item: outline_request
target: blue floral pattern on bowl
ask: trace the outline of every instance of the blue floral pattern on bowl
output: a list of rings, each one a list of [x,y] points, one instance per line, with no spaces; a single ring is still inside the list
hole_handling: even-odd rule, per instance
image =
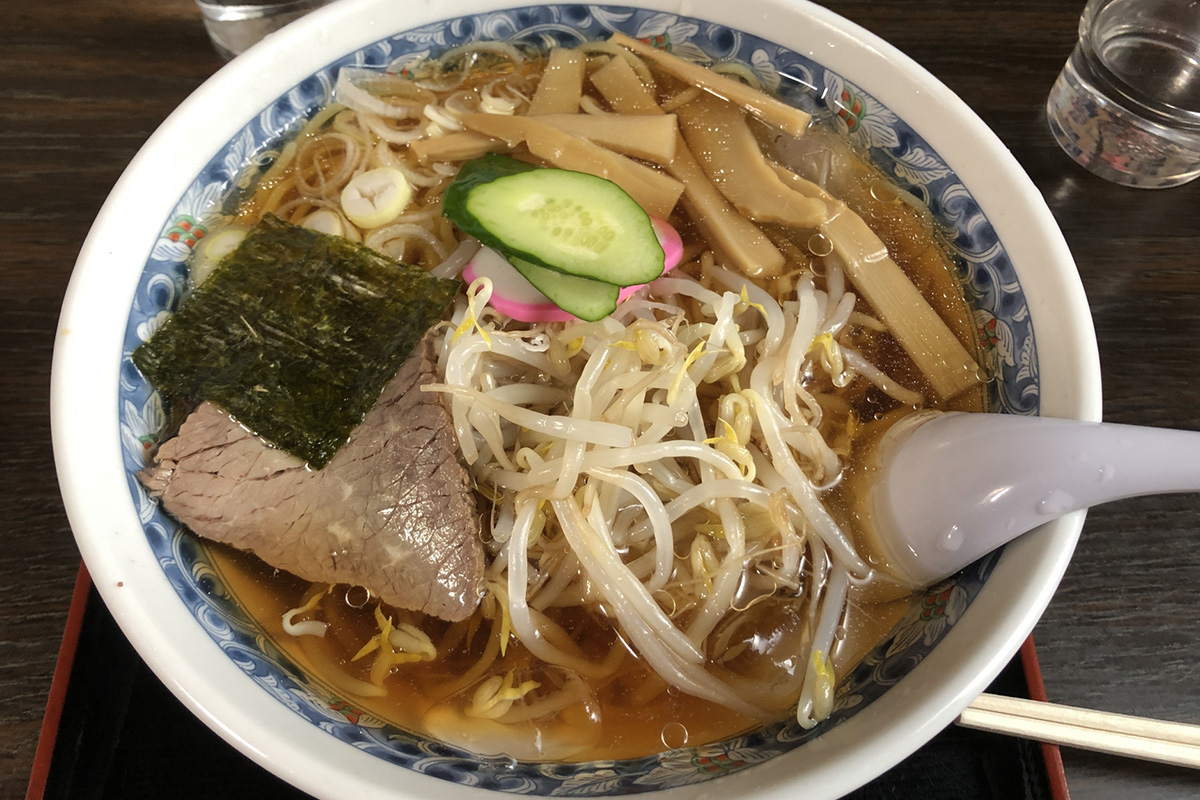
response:
[[[958,260],[984,343],[993,410],[1034,415],[1039,406],[1037,360],[1030,318],[1016,274],[996,234],[971,195],[937,153],[901,119],[864,90],[802,55],[739,31],[682,16],[612,6],[556,5],[525,8],[465,17],[390,36],[328,65],[262,110],[202,170],[178,202],[146,264],[129,315],[119,389],[120,427],[129,487],[151,547],[163,571],[196,620],[231,659],[271,696],[332,736],[391,763],[457,783],[520,794],[587,796],[636,793],[688,785],[751,766],[794,748],[854,714],[900,680],[934,648],[982,588],[996,560],[993,555],[930,590],[881,645],[840,682],[833,715],[811,732],[788,720],[721,743],[677,749],[640,759],[569,764],[548,764],[481,757],[420,736],[369,715],[303,674],[238,606],[209,561],[204,545],[160,510],[134,477],[155,447],[166,420],[161,398],[146,383],[128,357],[176,306],[185,289],[186,261],[193,247],[223,215],[229,214],[236,199],[310,114],[328,102],[338,68],[349,63],[397,70],[466,41],[500,39],[536,47],[579,44],[617,30],[697,62],[731,62],[789,101],[832,119],[845,135],[929,207]]]

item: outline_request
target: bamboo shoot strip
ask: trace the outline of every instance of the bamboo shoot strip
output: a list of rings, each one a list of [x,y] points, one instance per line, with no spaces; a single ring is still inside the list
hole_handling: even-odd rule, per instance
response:
[[[683,191],[682,184],[670,176],[578,137],[570,135],[532,117],[512,117],[489,114],[472,114],[461,117],[463,124],[474,131],[503,140],[513,146],[523,141],[534,156],[558,168],[583,172],[607,179],[621,187],[651,215],[665,220],[669,217]]]
[[[658,49],[620,33],[614,33],[609,40],[652,62],[664,72],[741,106],[769,125],[797,137],[802,136],[811,122],[811,115],[736,80]]]
[[[571,135],[581,137],[615,152],[664,165],[668,164],[675,158],[677,123],[675,115],[573,114],[549,114],[536,117],[537,121],[546,124]]]
[[[456,162],[465,161],[480,157],[488,153],[504,152],[513,148],[507,143],[479,133],[468,131],[463,131],[414,141],[409,145],[409,149],[421,163],[438,162]]]
[[[903,271],[888,254],[885,246],[858,215],[843,205],[818,228],[829,240],[848,277],[879,316],[928,380],[939,397],[949,399],[980,382],[977,364]]]
[[[946,400],[979,383],[979,366],[970,354],[896,262],[891,258],[884,244],[859,215],[819,186],[781,167],[775,167],[776,175],[798,193],[823,200],[829,208],[829,218],[819,226],[819,231],[829,239],[833,247],[832,256],[838,258],[848,277],[879,316],[940,397]]]
[[[708,179],[700,165],[682,140],[677,145],[677,154],[668,171],[684,185],[684,194],[681,200],[692,220],[707,242],[743,274],[753,278],[776,277],[782,273],[785,260],[783,255],[758,227],[732,207]]]
[[[706,241],[748,277],[775,276],[782,271],[785,258],[757,227],[733,208],[709,180],[681,136],[677,133],[676,156],[667,169],[684,187],[682,202]],[[652,93],[641,83],[633,69],[625,60],[616,58],[590,75],[592,83],[613,109],[623,114],[663,115]]]
[[[644,85],[632,66],[623,58],[615,58],[589,75],[590,82],[616,112],[628,115],[660,115],[664,114],[651,90]]]
[[[772,222],[802,228],[815,228],[827,215],[826,203],[820,198],[808,197],[786,186],[763,155],[757,140],[748,125],[744,113],[736,106],[710,94],[702,95],[677,109],[680,127],[685,140],[709,179],[733,206],[756,222]]]
[[[531,115],[541,114],[574,113],[578,112],[581,97],[585,60],[582,54],[574,50],[555,47],[550,52],[547,65],[527,111]]]

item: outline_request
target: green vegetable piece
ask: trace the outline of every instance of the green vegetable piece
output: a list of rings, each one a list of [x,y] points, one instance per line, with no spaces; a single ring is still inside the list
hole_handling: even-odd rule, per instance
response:
[[[623,286],[643,284],[662,275],[665,257],[647,213],[625,191],[611,181],[585,173],[533,166],[495,153],[465,163],[455,181],[446,189],[442,212],[465,232],[506,254],[562,273]]]
[[[561,309],[585,321],[596,321],[610,314],[616,309],[621,288],[613,284],[558,272],[524,260],[516,256],[509,256],[509,263],[536,288]]]
[[[189,297],[149,340],[134,351],[133,361],[151,383],[168,394],[217,404],[257,434],[320,469],[342,445],[427,330],[443,316],[462,283],[436,278],[419,268],[397,262],[363,246],[266,217]]]

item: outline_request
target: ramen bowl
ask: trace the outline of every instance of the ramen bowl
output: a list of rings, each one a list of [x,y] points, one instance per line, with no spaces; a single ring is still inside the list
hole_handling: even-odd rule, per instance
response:
[[[177,304],[183,289],[190,250],[314,110],[327,103],[340,65],[401,65],[469,40],[501,39],[533,45],[572,44],[620,31],[694,60],[738,61],[784,98],[828,118],[891,177],[928,205],[955,255],[985,347],[992,411],[1099,419],[1099,364],[1087,305],[1070,254],[1038,192],[1003,145],[959,99],[912,61],[878,38],[817,6],[796,0],[694,0],[685,7],[661,0],[630,6],[544,5],[513,7],[477,0],[419,4],[379,0],[341,0],[274,34],[217,73],[162,124],[122,176],[92,227],[71,280],[56,344],[52,392],[53,432],[60,482],[72,527],[94,582],[126,635],[156,674],[196,715],[241,751],[300,788],[320,798],[487,797],[509,794],[785,797],[802,787],[807,797],[837,797],[889,769],[943,729],[997,675],[1036,624],[1067,564],[1082,525],[1082,513],[1049,524],[937,586],[840,684],[832,716],[810,731],[786,720],[717,744],[673,749],[639,759],[573,763],[529,762],[474,754],[418,735],[340,698],[291,661],[239,604],[197,540],[159,509],[135,478],[165,427],[163,404],[130,361],[130,354]]]

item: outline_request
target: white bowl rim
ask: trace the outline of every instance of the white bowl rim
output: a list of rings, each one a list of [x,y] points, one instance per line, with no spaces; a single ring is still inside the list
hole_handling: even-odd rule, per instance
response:
[[[371,798],[496,796],[399,768],[341,743],[296,716],[247,678],[196,625],[152,557],[125,484],[119,442],[115,364],[119,364],[126,317],[139,274],[164,217],[211,155],[259,111],[303,78],[341,56],[396,32],[468,14],[537,4],[491,0],[444,0],[435,6],[372,0],[339,0],[278,32],[218,72],[168,117],[131,163],[104,204],[82,249],[66,296],[56,338],[51,393],[52,431],[59,480],[71,525],[93,581],[121,628],[153,671],[198,717],[250,758],[313,796]],[[808,0],[690,0],[647,0],[638,6],[705,19],[788,46],[863,86],[921,134],[968,185],[1003,243],[1025,289],[1039,342],[1057,344],[1039,351],[1042,415],[1100,419],[1099,359],[1085,295],[1068,248],[1040,194],[999,139],[945,86],[885,41]],[[802,773],[808,797],[837,797],[895,765],[942,729],[998,674],[1034,627],[1066,568],[1084,520],[1080,512],[1046,526],[1006,549],[986,587],[945,639],[910,676],[852,718],[807,744],[755,768],[697,785],[653,793],[655,797],[791,796]],[[930,691],[907,690],[929,672],[948,674]],[[803,15],[805,25],[780,27],[780,15]],[[162,208],[161,217],[138,212],[143,208]],[[969,624],[975,618],[994,620],[989,626]],[[923,128],[920,120],[935,120],[936,127]]]

